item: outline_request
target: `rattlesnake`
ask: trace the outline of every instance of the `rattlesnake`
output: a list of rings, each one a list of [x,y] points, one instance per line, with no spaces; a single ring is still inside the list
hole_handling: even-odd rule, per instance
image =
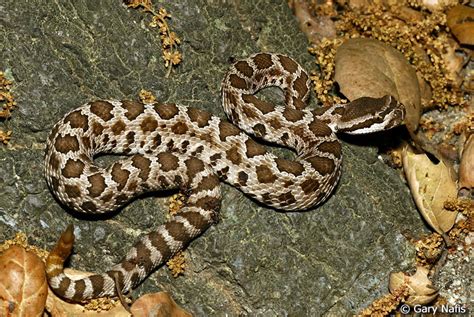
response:
[[[259,53],[233,64],[222,82],[223,107],[232,124],[197,108],[157,103],[144,104],[131,101],[97,101],[88,103],[70,112],[55,125],[47,141],[45,164],[47,182],[52,191],[64,205],[79,212],[91,214],[115,210],[140,193],[178,187],[188,197],[185,205],[171,220],[139,240],[122,261],[107,272],[78,280],[72,280],[63,273],[63,262],[70,253],[74,237],[71,227],[65,232],[48,259],[47,268],[49,284],[58,295],[74,301],[97,297],[117,295],[117,290],[123,293],[136,286],[154,269],[187,245],[190,241],[216,222],[220,205],[220,180],[227,182],[261,203],[282,210],[304,210],[324,201],[331,193],[338,181],[341,169],[341,145],[336,136],[337,131],[356,134],[385,130],[401,124],[404,116],[403,106],[391,97],[357,99],[349,104],[311,109],[304,109],[310,90],[308,75],[299,64],[289,57],[279,54]],[[297,158],[293,160],[279,158],[248,136],[248,134],[296,150]],[[268,86],[279,86],[285,93],[285,106],[277,106],[254,97],[256,92]],[[129,154],[105,169],[93,163],[93,157],[100,153]]]

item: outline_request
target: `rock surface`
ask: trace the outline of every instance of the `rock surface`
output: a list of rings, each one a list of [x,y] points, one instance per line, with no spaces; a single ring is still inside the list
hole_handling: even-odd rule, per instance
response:
[[[171,27],[182,39],[183,63],[166,79],[158,32],[147,27],[151,16],[127,8],[118,0],[88,0],[48,1],[7,0],[0,2],[0,68],[13,77],[18,106],[6,126],[14,132],[10,145],[0,147],[0,241],[10,238],[18,231],[24,231],[30,238],[30,242],[48,249],[52,247],[62,230],[70,223],[75,223],[77,240],[70,266],[89,271],[103,271],[122,257],[136,238],[165,221],[167,198],[159,194],[136,200],[111,217],[80,219],[65,211],[52,196],[45,183],[42,169],[45,140],[51,127],[68,111],[88,101],[100,98],[135,99],[141,87],[151,91],[163,102],[173,102],[202,108],[223,117],[220,102],[220,83],[231,61],[259,51],[274,51],[290,55],[310,70],[315,68],[306,49],[307,44],[285,1],[189,1],[170,1],[164,6],[172,14]],[[160,290],[169,291],[178,304],[198,316],[248,315],[271,316],[284,315],[303,316],[355,314],[386,291],[389,272],[410,267],[414,252],[406,237],[422,232],[424,226],[398,173],[378,160],[374,146],[360,139],[354,144],[344,143],[344,165],[342,179],[334,195],[322,207],[306,212],[282,213],[257,205],[234,188],[225,185],[220,223],[193,242],[186,252],[187,266],[185,275],[174,279],[166,268],[159,269],[135,291],[135,295]]]

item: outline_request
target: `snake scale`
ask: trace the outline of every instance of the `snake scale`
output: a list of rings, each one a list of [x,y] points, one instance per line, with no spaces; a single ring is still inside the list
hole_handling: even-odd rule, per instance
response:
[[[147,104],[131,101],[96,101],[88,103],[70,112],[54,126],[47,141],[45,168],[47,182],[53,193],[64,205],[76,211],[89,214],[100,214],[117,209],[144,192],[178,188],[187,196],[186,203],[175,216],[152,232],[142,237],[131,249],[121,262],[105,273],[73,281],[63,273],[63,264],[71,251],[74,238],[72,227],[65,231],[47,260],[47,273],[50,286],[61,297],[75,301],[124,293],[135,287],[153,270],[171,257],[217,221],[220,204],[220,180],[229,183],[254,199],[268,206],[287,211],[304,210],[323,202],[336,186],[341,172],[341,145],[336,136],[336,132],[356,134],[386,130],[402,124],[405,108],[392,97],[361,98],[347,104],[311,109],[305,109],[310,90],[310,80],[303,68],[291,58],[280,54],[259,53],[233,64],[222,82],[223,107],[231,123],[196,108],[170,104],[153,103]],[[293,160],[282,159],[267,151],[265,147],[252,139],[249,135],[296,150],[297,158]],[[284,92],[285,106],[277,106],[256,97],[255,93],[268,86],[279,86]],[[128,155],[105,168],[95,165],[93,158],[100,153],[123,154]]]

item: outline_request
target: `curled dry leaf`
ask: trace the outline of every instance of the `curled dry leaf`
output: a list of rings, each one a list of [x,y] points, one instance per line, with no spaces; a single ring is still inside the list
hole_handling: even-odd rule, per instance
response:
[[[461,44],[474,45],[474,8],[469,7],[461,5],[457,5],[450,10],[447,15],[447,25],[451,30],[453,34],[458,40]]]
[[[335,60],[335,79],[339,85],[342,93],[351,101],[361,97],[372,97],[377,98],[387,95],[392,95],[405,106],[406,112],[405,122],[408,129],[413,132],[417,129],[422,110],[419,85],[415,70],[408,62],[402,54],[393,48],[377,40],[361,38],[348,40],[337,49]]]
[[[437,297],[438,293],[437,289],[434,288],[431,282],[428,277],[429,270],[423,267],[417,267],[415,274],[412,276],[407,275],[403,272],[391,273],[389,280],[389,289],[392,294],[396,294],[399,289],[403,287],[408,287],[409,296],[405,301],[407,304],[412,306],[417,305],[423,305],[427,304],[431,302]]]
[[[468,198],[470,196],[474,195],[474,132],[468,138],[464,145],[460,164],[459,169],[459,196]]]
[[[300,28],[307,37],[310,42],[314,44],[318,43],[324,38],[332,39],[336,37],[336,30],[335,23],[327,16],[320,15],[316,16],[313,16],[310,11],[309,5],[307,1],[299,0],[294,2],[294,13],[299,22]]]
[[[457,197],[457,187],[455,182],[452,177],[454,173],[450,167],[446,165],[441,161],[437,164],[433,163],[426,154],[415,154],[406,146],[402,152],[402,159],[404,172],[414,200],[419,210],[423,217],[435,231],[442,235],[451,229],[454,224],[458,212],[447,211],[444,207],[445,200],[454,199]]]
[[[50,291],[47,298],[46,309],[50,314],[51,316],[58,317],[76,316],[91,317],[97,316],[100,317],[131,317],[130,313],[117,301],[114,301],[107,299],[107,303],[101,302],[90,310],[87,310],[82,304],[68,302],[55,295],[53,291]],[[92,273],[69,269],[65,269],[65,273],[70,277],[74,279],[80,279],[92,275]]]
[[[31,252],[27,251],[21,247],[13,245],[0,255],[0,316],[23,316],[27,317],[34,316],[42,316],[44,309],[48,291],[44,264],[38,256]]]
[[[157,292],[159,293],[147,294],[141,297],[133,304],[131,308],[131,312],[134,317],[145,317],[149,316],[170,317],[191,317],[192,315],[188,312],[179,307],[167,292]]]

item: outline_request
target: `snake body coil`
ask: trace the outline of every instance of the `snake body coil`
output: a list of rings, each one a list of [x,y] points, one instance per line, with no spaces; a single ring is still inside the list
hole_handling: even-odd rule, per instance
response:
[[[278,54],[260,53],[235,63],[226,75],[222,83],[223,107],[232,124],[197,108],[158,103],[146,104],[129,101],[97,101],[86,104],[70,112],[55,125],[47,141],[45,164],[47,182],[53,192],[62,203],[80,213],[102,213],[117,209],[141,193],[179,187],[187,196],[186,204],[171,220],[140,239],[121,262],[105,273],[78,280],[72,280],[63,273],[63,262],[71,251],[73,238],[72,229],[66,231],[49,257],[47,265],[48,279],[51,286],[60,296],[76,301],[91,298],[116,295],[117,289],[124,293],[137,285],[155,268],[166,261],[216,221],[220,204],[220,180],[227,182],[265,205],[284,210],[303,210],[322,202],[331,194],[339,179],[341,168],[341,146],[334,132],[367,133],[389,129],[400,124],[404,115],[403,107],[389,96],[378,99],[362,98],[347,104],[314,109],[304,109],[309,93],[309,77],[302,67],[289,57]],[[249,134],[273,143],[294,149],[298,155],[294,161],[278,158],[252,139]],[[256,92],[269,85],[283,88],[286,106],[277,106],[254,97]],[[94,164],[93,157],[100,153],[125,154],[129,156],[104,169]]]

